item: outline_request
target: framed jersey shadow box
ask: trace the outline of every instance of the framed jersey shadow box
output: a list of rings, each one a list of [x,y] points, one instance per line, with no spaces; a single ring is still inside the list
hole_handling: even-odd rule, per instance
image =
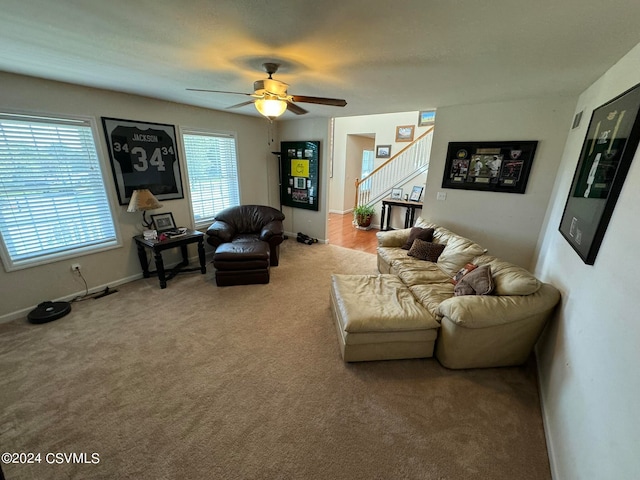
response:
[[[160,200],[184,199],[181,177],[175,129],[173,125],[109,118],[102,117],[102,120],[119,201],[120,205],[128,205],[134,190],[144,188],[148,189]]]

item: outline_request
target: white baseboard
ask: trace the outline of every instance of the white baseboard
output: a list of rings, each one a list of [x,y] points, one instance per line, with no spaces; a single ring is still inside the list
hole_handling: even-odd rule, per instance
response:
[[[144,274],[140,273],[135,275],[121,279],[89,289],[88,295],[99,293],[107,288],[112,288],[142,278]],[[31,311],[37,307],[37,305],[33,305],[33,306],[13,312],[0,316],[0,324],[5,323],[22,318],[26,318]],[[71,301],[75,298],[80,297],[85,295],[85,290],[77,292],[52,300],[44,300],[42,301],[51,301],[55,302],[66,301]]]
[[[550,464],[551,478],[554,479],[559,478],[557,471],[557,462],[553,445],[554,443],[549,431],[549,426],[548,409],[545,402],[544,387],[540,381],[541,375],[540,368],[540,364],[538,361],[538,345],[535,345],[534,352],[536,359],[537,381],[538,387],[538,391],[541,413],[543,424],[543,429],[545,436],[547,446],[548,458]]]
[[[296,233],[290,232],[286,232],[285,230],[284,234],[290,239],[288,240],[296,241],[297,237],[297,231]],[[328,239],[317,239],[318,241],[318,243],[328,243]]]
[[[143,274],[141,271],[140,273],[104,284],[89,289],[87,295],[93,295],[101,292],[108,288],[112,289],[118,286],[143,278]],[[33,304],[33,306],[13,312],[0,316],[0,324],[6,323],[23,318],[26,319],[30,312],[38,306]],[[76,298],[84,296],[86,292],[83,290],[52,300],[42,300],[45,301],[52,301],[54,302],[65,301],[69,302]],[[199,259],[197,256],[189,259],[189,263],[199,265]],[[165,270],[168,272],[180,262],[175,262],[174,264],[165,266]]]

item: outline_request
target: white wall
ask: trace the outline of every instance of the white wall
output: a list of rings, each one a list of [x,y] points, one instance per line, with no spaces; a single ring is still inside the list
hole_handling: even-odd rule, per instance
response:
[[[217,131],[229,131],[237,133],[238,145],[239,177],[242,203],[268,203],[269,181],[277,182],[277,177],[269,176],[268,165],[273,161],[272,148],[267,142],[268,122],[264,119],[193,107],[136,96],[77,86],[4,73],[0,73],[0,111],[17,111],[65,115],[92,116],[97,122],[98,153],[104,163],[108,194],[116,212],[116,220],[122,243],[122,248],[7,273],[0,267],[0,321],[24,316],[39,303],[46,300],[57,300],[84,292],[84,284],[70,272],[70,263],[80,263],[90,288],[116,284],[141,276],[140,266],[132,239],[141,229],[141,214],[126,213],[126,206],[119,206],[108,157],[100,117],[111,117],[176,125],[176,134],[180,127],[195,127]],[[180,226],[191,226],[189,205],[187,198],[180,200],[163,201],[164,206],[157,213],[171,211]],[[181,153],[180,162],[184,190],[188,191],[184,159]]]
[[[559,288],[563,295],[562,304],[557,316],[547,329],[537,348],[542,406],[554,478],[567,480],[634,479],[640,476],[640,418],[637,407],[640,396],[640,378],[637,369],[640,364],[640,325],[637,300],[640,296],[637,270],[640,265],[638,207],[640,203],[640,153],[636,153],[594,265],[586,266],[560,234],[558,228],[592,111],[636,84],[640,83],[640,43],[579,97],[575,111],[585,110],[580,128],[570,132],[564,151],[545,226],[542,231],[536,273]]]
[[[320,176],[318,190],[318,211],[309,210],[284,206],[282,210],[286,217],[284,223],[285,233],[294,236],[301,232],[323,242],[327,242],[328,194],[328,178],[330,151],[329,135],[330,129],[330,120],[323,118],[310,118],[312,119],[279,120],[279,131],[280,141],[320,141]],[[295,241],[294,237],[291,241]]]
[[[442,107],[438,108],[429,170],[424,198],[422,216],[434,222],[472,239],[488,249],[489,253],[531,269],[538,235],[543,222],[575,104],[575,97],[522,100],[498,103]],[[537,140],[538,144],[525,194],[516,194],[447,189],[441,187],[448,145],[451,141],[504,141],[508,140]],[[436,201],[437,192],[446,192],[446,201]]]

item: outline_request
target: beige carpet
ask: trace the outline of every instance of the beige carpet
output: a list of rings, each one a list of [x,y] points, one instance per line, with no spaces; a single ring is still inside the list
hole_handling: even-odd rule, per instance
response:
[[[288,239],[283,245],[280,266],[272,269],[271,284],[217,288],[212,273],[182,275],[170,281],[167,289],[160,290],[155,277],[118,287],[119,293],[100,299],[74,303],[70,315],[46,325],[32,325],[22,320],[0,326],[0,451],[5,452],[41,452],[42,464],[2,465],[7,479],[415,479],[550,479],[550,474],[533,367],[450,372],[433,359],[343,364],[329,310],[330,273],[375,273],[375,256],[334,246],[316,244],[309,246]],[[46,464],[46,452],[74,453],[99,454],[99,464]]]

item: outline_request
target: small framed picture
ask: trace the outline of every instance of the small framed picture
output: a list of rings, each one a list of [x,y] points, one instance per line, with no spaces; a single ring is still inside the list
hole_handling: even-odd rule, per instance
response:
[[[391,199],[396,200],[400,200],[402,199],[403,189],[401,188],[392,188],[391,193]]]
[[[391,149],[391,145],[379,145],[377,146],[376,147],[376,158],[389,158],[390,156]]]
[[[414,125],[410,125],[406,126],[400,126],[396,127],[396,135],[395,142],[409,142],[413,141],[414,137]]]
[[[295,188],[300,189],[306,189],[307,187],[307,185],[306,178],[302,177],[294,177],[294,184]]]
[[[419,114],[418,122],[418,126],[422,127],[423,126],[427,126],[434,125],[436,112],[435,110],[427,110],[425,111],[420,111]]]
[[[176,225],[173,217],[171,212],[164,213],[151,215],[152,220],[156,230],[160,233],[170,230],[175,229]]]
[[[418,186],[414,186],[410,195],[409,200],[411,201],[418,202],[420,199],[424,187]]]

